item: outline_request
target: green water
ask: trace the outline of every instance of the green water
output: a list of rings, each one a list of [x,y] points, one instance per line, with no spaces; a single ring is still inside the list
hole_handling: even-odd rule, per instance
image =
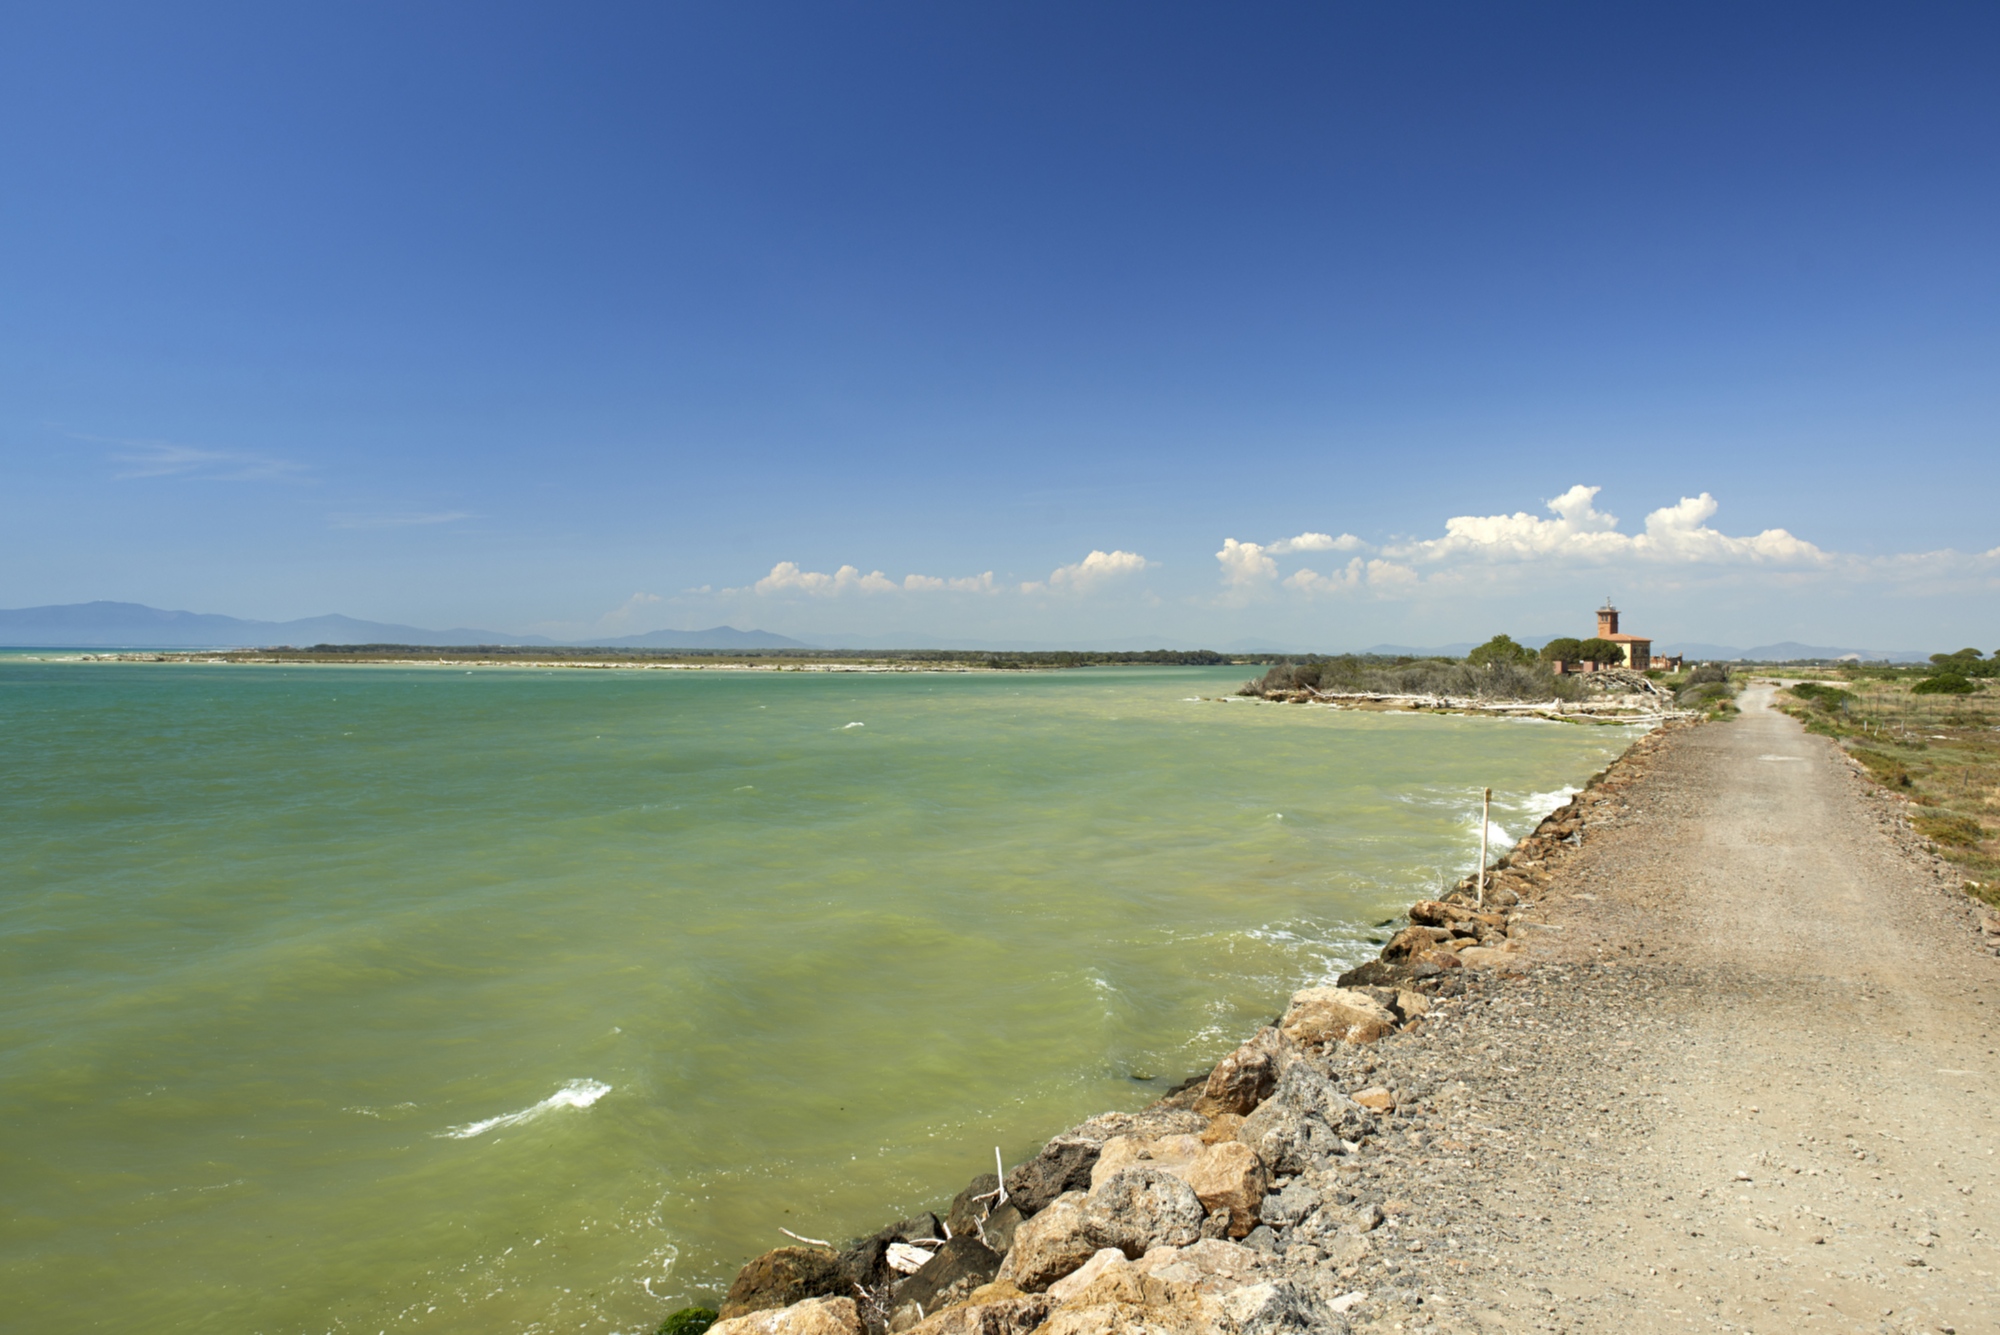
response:
[[[0,660],[0,1328],[24,1331],[642,1331],[793,1231],[838,1239],[945,1200],[966,1179],[1092,1111],[1137,1106],[1230,1047],[1292,991],[1369,953],[1369,927],[1475,857],[1477,786],[1495,786],[1497,824],[1517,832],[1627,743],[1624,731],[1488,720],[1345,714],[1219,700],[1243,669],[956,675],[206,667],[37,662]]]

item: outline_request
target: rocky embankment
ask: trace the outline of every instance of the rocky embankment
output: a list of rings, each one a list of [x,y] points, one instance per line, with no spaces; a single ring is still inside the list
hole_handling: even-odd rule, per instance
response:
[[[1490,1005],[1498,978],[1523,972],[1541,923],[1535,905],[1592,823],[1616,817],[1622,792],[1642,774],[1671,725],[1648,735],[1489,870],[1483,888],[1471,877],[1439,900],[1419,902],[1380,957],[1342,975],[1337,986],[1300,990],[1274,1024],[1254,1034],[1208,1073],[1140,1112],[1103,1114],[1053,1137],[1026,1164],[971,1180],[942,1219],[926,1213],[843,1247],[781,1247],[746,1264],[727,1293],[716,1335],[1088,1335],[1148,1331],[1257,1335],[1369,1328],[1424,1300],[1427,1244],[1419,1218],[1452,1211],[1450,1176],[1410,1156],[1430,1146],[1447,1155],[1466,1149],[1450,1138],[1468,1088],[1456,1075],[1454,1035],[1466,1015]]]
[[[1692,715],[1675,707],[1674,694],[1639,672],[1613,668],[1569,679],[1583,688],[1579,699],[1509,700],[1480,695],[1324,689],[1310,686],[1245,691],[1270,702],[1319,705],[1323,707],[1380,711],[1420,711],[1540,717],[1572,721],[1653,722]]]

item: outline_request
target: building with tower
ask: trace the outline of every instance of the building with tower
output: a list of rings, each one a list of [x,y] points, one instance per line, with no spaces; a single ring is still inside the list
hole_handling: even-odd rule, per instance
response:
[[[1645,671],[1651,664],[1651,639],[1623,633],[1619,630],[1619,611],[1607,596],[1606,604],[1597,611],[1597,638],[1619,645],[1625,655],[1624,666],[1637,671]]]

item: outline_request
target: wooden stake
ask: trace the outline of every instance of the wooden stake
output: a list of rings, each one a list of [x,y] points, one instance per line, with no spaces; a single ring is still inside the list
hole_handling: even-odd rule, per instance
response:
[[[1483,910],[1488,852],[1488,835],[1490,824],[1490,812],[1491,790],[1489,786],[1484,791],[1482,807],[1481,842],[1478,876],[1477,901],[1478,907]]]

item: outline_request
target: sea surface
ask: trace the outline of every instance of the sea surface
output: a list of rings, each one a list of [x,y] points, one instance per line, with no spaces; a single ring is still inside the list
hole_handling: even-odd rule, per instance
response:
[[[954,674],[217,666],[55,662],[0,656],[0,1329],[11,1331],[395,1332],[648,1331],[672,1308],[717,1294],[743,1260],[796,1234],[838,1241],[947,1200],[958,1186],[1090,1113],[1145,1104],[1268,1019],[1290,993],[1371,953],[1384,921],[1476,860],[1479,788],[1494,787],[1496,839],[1519,834],[1630,741],[1629,730],[1485,719],[1342,713],[1229,699],[1245,668]]]

